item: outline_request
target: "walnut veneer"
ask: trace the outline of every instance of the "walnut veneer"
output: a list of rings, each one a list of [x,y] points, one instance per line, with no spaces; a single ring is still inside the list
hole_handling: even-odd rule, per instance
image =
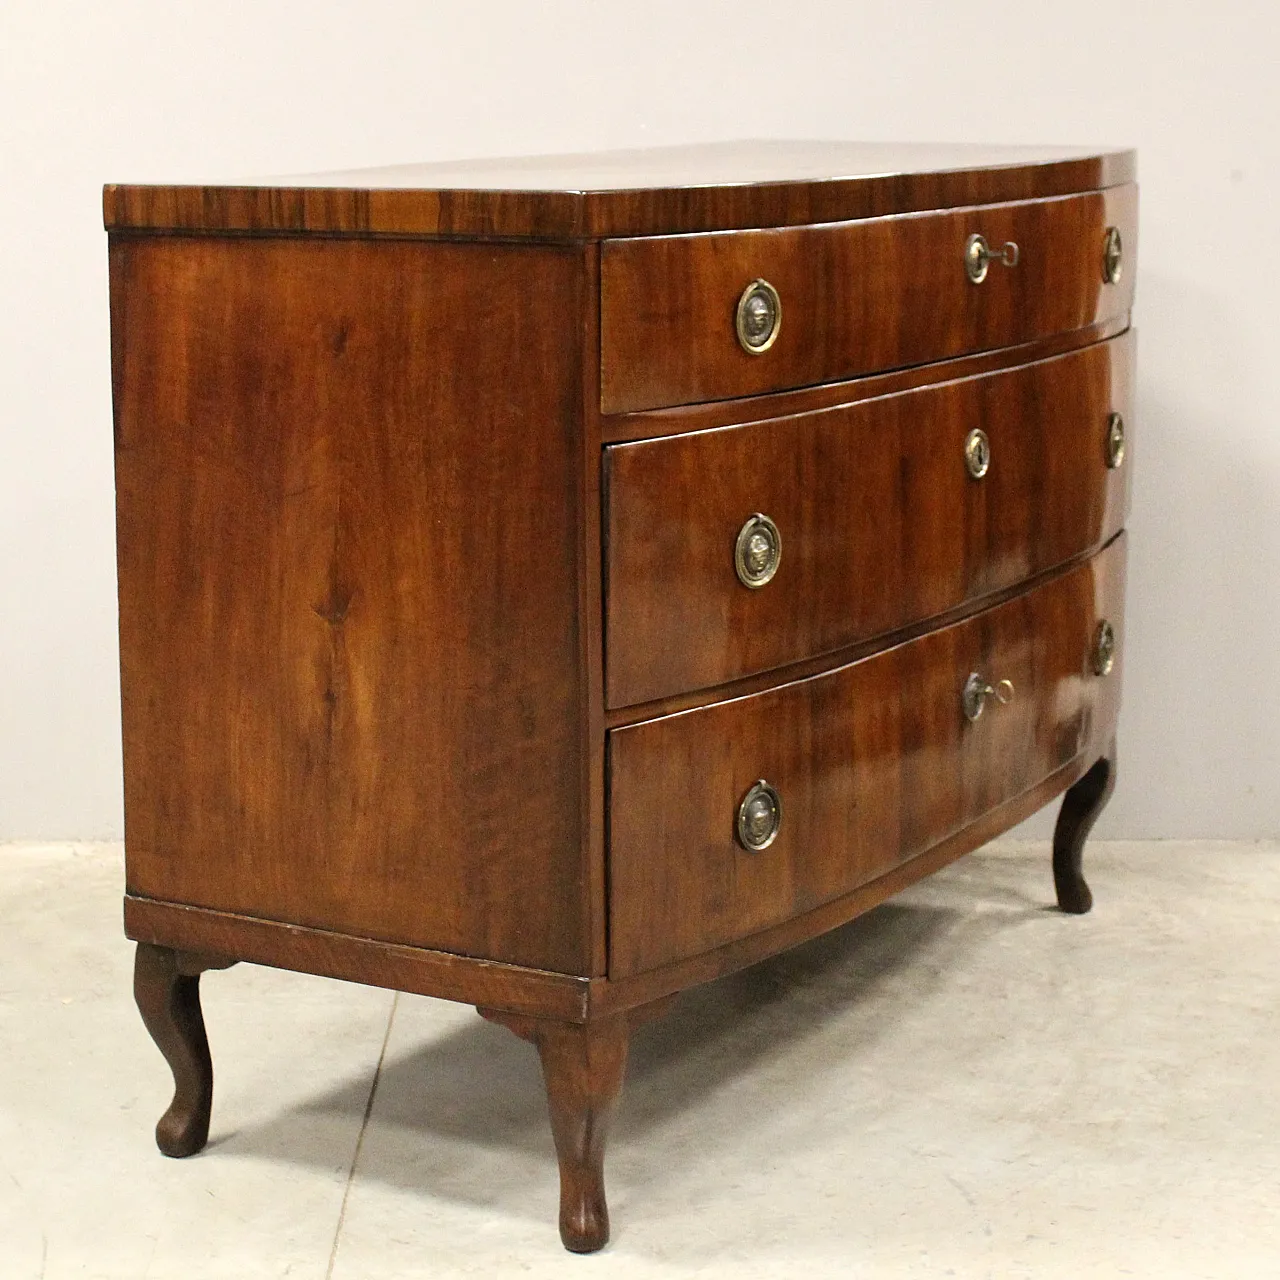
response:
[[[200,973],[244,960],[471,1002],[539,1048],[561,1174],[561,1238],[573,1251],[599,1249],[609,1234],[602,1161],[632,1029],[680,991],[834,928],[1066,793],[1054,841],[1053,878],[1064,910],[1088,910],[1082,843],[1114,785],[1132,427],[1137,196],[1132,152],[745,142],[635,153],[427,166],[227,187],[108,187],[127,863],[126,932],[137,941],[136,1000],[177,1084],[156,1136],[167,1155],[195,1153],[208,1136],[213,1072],[199,1002]]]

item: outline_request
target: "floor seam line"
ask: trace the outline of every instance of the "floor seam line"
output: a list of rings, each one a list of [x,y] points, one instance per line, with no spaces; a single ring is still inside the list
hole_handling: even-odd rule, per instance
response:
[[[400,995],[398,990],[394,995],[359,1133],[345,1185],[324,1280],[332,1280],[351,1189],[357,1169],[373,1107]]]

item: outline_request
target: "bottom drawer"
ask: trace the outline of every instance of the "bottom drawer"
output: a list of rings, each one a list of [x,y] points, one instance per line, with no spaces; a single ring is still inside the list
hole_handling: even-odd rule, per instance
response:
[[[975,616],[832,671],[760,693],[614,730],[610,735],[609,977],[620,978],[745,937],[855,889],[941,841],[998,805],[1029,789],[1086,750],[1101,749],[1114,725],[1119,697],[1125,546],[1123,534],[1092,560]],[[1097,637],[1105,621],[1114,636],[1114,658],[1106,673]],[[965,697],[973,675],[1008,699]]]

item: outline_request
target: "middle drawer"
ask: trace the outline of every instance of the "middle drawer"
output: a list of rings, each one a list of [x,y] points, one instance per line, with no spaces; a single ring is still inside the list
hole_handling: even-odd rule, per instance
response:
[[[1129,503],[1133,338],[1132,333],[1045,361],[816,412],[606,448],[606,699],[612,709],[716,685],[818,655],[909,625],[1010,586],[1100,545],[1122,527]]]

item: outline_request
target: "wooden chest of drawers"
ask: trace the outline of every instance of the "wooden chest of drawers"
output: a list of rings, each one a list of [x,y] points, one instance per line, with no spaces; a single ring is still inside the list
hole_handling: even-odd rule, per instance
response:
[[[607,1119],[621,1087],[630,1030],[682,990],[834,928],[1066,793],[1054,840],[1053,877],[1064,910],[1089,910],[1081,847],[1114,782],[1129,491],[1137,200],[1132,153],[765,143],[367,172],[242,187],[107,187],[110,242],[127,852],[126,931],[138,942],[135,995],[177,1084],[156,1136],[166,1154],[190,1155],[207,1139],[213,1078],[197,993],[200,972],[246,960],[471,1002],[539,1047],[561,1174],[561,1235],[569,1249],[594,1250],[608,1238],[602,1169]]]

